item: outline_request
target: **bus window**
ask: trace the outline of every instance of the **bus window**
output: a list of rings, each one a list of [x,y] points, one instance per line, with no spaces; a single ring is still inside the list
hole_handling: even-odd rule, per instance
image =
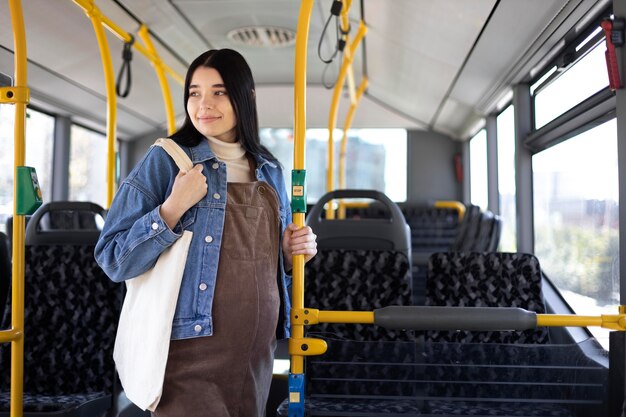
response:
[[[616,121],[614,119],[533,156],[534,219],[535,223],[535,253],[540,260],[544,270],[576,313],[587,315],[614,313],[615,305],[619,303],[618,238],[618,174]],[[608,350],[608,330],[589,327],[596,337]]]
[[[594,47],[588,54],[543,89],[537,92],[534,99],[535,117],[535,127],[538,129],[608,85],[608,80],[604,54],[605,50],[604,41]]]
[[[372,189],[384,192],[393,201],[402,202],[407,200],[407,129],[349,129],[348,134],[346,172],[346,188],[351,189]],[[291,187],[290,174],[293,162],[293,131],[289,129],[275,129],[265,128],[260,130],[261,141],[279,160],[283,165],[287,189]],[[326,161],[328,142],[328,129],[306,129],[306,157],[308,161]],[[307,164],[307,197],[310,203],[317,201],[326,191],[326,165],[318,162],[314,164]],[[337,185],[340,142],[344,132],[337,128],[333,134],[335,149],[335,183]]]
[[[470,199],[471,203],[480,207],[485,211],[488,205],[487,172],[487,158],[486,131],[482,128],[470,141]]]
[[[54,120],[53,116],[28,108],[26,123],[26,145],[25,164],[36,169],[40,186],[42,190],[44,201],[49,201],[51,196],[51,186]],[[6,232],[6,219],[13,214],[13,175],[14,153],[14,127],[15,107],[10,105],[0,105],[0,140],[3,149],[0,153],[0,231]]]
[[[107,145],[106,137],[99,133],[76,125],[72,125],[71,130],[71,136],[69,176],[69,192],[70,200],[75,201],[87,201],[96,203],[106,208],[106,187],[102,186],[106,183],[106,165]]]
[[[516,212],[515,155],[514,107],[510,104],[506,109],[497,116],[497,137],[498,159],[498,185],[500,214],[503,224],[502,233],[499,250],[509,252],[515,252],[517,247],[516,240]]]

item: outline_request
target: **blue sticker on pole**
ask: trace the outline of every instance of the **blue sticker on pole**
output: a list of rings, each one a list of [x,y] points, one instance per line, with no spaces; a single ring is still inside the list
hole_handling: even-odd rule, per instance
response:
[[[294,374],[290,373],[288,381],[289,392],[288,415],[290,417],[304,417],[304,391],[305,387],[304,374]]]

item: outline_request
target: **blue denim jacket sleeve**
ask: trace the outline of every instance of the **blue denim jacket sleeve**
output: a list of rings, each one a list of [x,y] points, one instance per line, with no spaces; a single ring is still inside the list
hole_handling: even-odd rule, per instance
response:
[[[119,282],[138,276],[153,267],[161,253],[182,235],[182,228],[180,222],[172,231],[164,222],[159,213],[160,206],[169,194],[178,169],[169,156],[160,147],[153,147],[133,170],[118,190],[107,216],[105,224],[95,248],[95,259],[112,281]]]

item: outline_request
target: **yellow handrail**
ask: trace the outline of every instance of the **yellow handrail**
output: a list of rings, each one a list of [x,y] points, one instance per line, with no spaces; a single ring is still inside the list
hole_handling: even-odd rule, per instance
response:
[[[71,0],[76,4],[82,8],[89,17],[93,11],[100,14],[102,23],[107,29],[125,43],[131,41],[131,35],[122,29],[106,16],[100,13],[93,0]],[[162,65],[164,70],[175,80],[182,86],[184,83],[184,78],[170,67],[164,63]],[[134,48],[152,62],[155,62],[155,56],[140,44],[136,43],[132,43]]]
[[[132,39],[131,35],[123,30],[100,11],[93,0],[71,0],[83,9],[92,22],[99,46],[104,71],[107,100],[107,195],[106,208],[110,207],[115,191],[115,163],[116,117],[116,103],[115,78],[108,44],[104,30],[105,27],[122,41],[128,42]],[[147,28],[143,24],[138,33],[146,45],[147,49],[137,42],[133,42],[133,47],[148,59],[155,67],[162,91],[166,108],[166,114],[168,125],[168,135],[175,131],[175,117],[168,83],[164,75],[165,71],[181,85],[184,85],[184,78],[177,73],[162,61],[158,55],[150,39]]]
[[[20,0],[9,0],[9,4],[14,42],[14,64],[15,86],[2,88],[1,102],[15,104],[14,144],[13,219],[12,245],[13,249],[12,258],[11,329],[0,331],[0,342],[11,342],[10,407],[10,417],[22,417],[23,413],[24,325],[24,268],[25,264],[24,249],[25,222],[24,215],[18,214],[17,205],[18,188],[17,169],[25,164],[25,144],[26,108],[29,101],[29,90],[27,86],[27,61],[26,44],[22,6]]]
[[[563,315],[553,314],[536,314],[536,327],[600,327],[615,330],[622,331],[626,330],[626,317],[621,308],[619,314],[605,314],[598,316]],[[322,323],[341,323],[364,324],[375,324],[375,311],[333,311],[319,310],[311,308],[304,308],[302,309],[292,309],[292,321],[296,323],[310,325]],[[456,307],[449,306],[449,310]],[[494,307],[494,311],[501,311]],[[464,310],[468,307],[460,307]]]
[[[107,193],[106,208],[109,208],[113,199],[115,192],[115,148],[117,119],[116,108],[116,102],[115,79],[112,61],[110,51],[103,26],[103,17],[97,7],[93,4],[93,0],[88,0],[91,4],[88,14],[92,23],[96,36],[101,56],[104,74],[107,105],[107,125],[106,129],[107,133]]]
[[[350,30],[349,13],[351,6],[352,0],[344,0],[342,8],[340,15],[340,21],[341,29],[345,34],[349,34]],[[356,100],[355,85],[353,67],[349,66],[347,70],[346,78],[347,84],[347,89],[350,100],[350,103],[354,103]],[[345,40],[347,45],[349,42],[349,35],[346,35],[344,40]],[[344,53],[350,54],[352,52],[347,49]]]
[[[352,123],[356,109],[368,85],[368,80],[365,76],[361,82],[354,101],[351,104],[348,111],[344,125],[342,141],[341,142],[339,162],[339,189],[346,189],[346,156],[348,133]],[[338,217],[340,219],[345,219],[346,211],[346,204],[343,200],[339,200]]]
[[[339,189],[343,189],[346,187],[345,168],[346,152],[347,148],[348,132],[351,126],[358,105],[368,85],[368,78],[363,78],[356,94],[356,101],[350,105],[343,128],[343,135],[340,148],[339,169],[340,176],[339,177]]]
[[[139,35],[154,58],[153,65],[157,74],[163,97],[167,119],[168,135],[170,135],[174,133],[176,129],[176,125],[174,108],[169,86],[166,76],[163,62],[160,58],[151,40],[147,27],[143,24],[139,30]]]
[[[329,143],[327,153],[327,177],[326,188],[328,192],[332,191],[334,187],[334,154],[333,133],[336,123],[340,97],[346,75],[353,61],[354,53],[356,49],[367,32],[367,28],[362,20],[361,21],[355,38],[344,53],[344,59],[338,76],[335,85],[330,109],[328,129],[329,131]],[[334,219],[335,215],[333,205],[329,204],[326,211],[326,219]]]
[[[466,208],[464,204],[460,202],[456,201],[437,201],[433,204],[435,208],[451,208],[457,210],[459,219],[459,222],[463,219],[465,214]]]

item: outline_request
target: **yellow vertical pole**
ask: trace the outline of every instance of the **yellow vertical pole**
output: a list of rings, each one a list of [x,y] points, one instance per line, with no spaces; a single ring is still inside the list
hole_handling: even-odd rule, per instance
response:
[[[346,154],[348,134],[348,130],[350,129],[355,113],[357,107],[368,84],[367,78],[363,78],[355,96],[355,101],[351,103],[344,125],[339,158],[339,189],[346,189]],[[345,219],[346,212],[346,208],[342,201],[340,200],[338,216],[339,219]]]
[[[328,126],[329,136],[327,155],[327,172],[326,191],[330,192],[334,190],[334,140],[333,135],[336,124],[340,98],[348,68],[347,62],[350,62],[350,51],[348,47],[344,52],[344,60],[334,87],[330,110]],[[333,202],[332,200],[328,202],[328,204],[326,211],[326,219],[335,219],[335,212],[333,206]],[[346,36],[346,41],[348,41],[350,37]]]
[[[296,37],[294,79],[294,159],[292,177],[292,182],[300,174],[304,173],[304,178],[299,178],[300,184],[292,184],[292,207],[297,204],[297,210],[293,210],[293,222],[300,227],[305,226],[306,199],[305,153],[306,131],[306,84],[307,50],[310,21],[314,0],[301,0]],[[296,312],[304,310],[304,255],[297,255],[292,257],[292,281],[291,334],[289,344],[289,349],[291,360],[288,384],[289,417],[304,417],[304,361],[303,350],[292,349],[292,342],[304,340],[304,325],[302,321],[295,321]]]
[[[352,0],[344,0],[342,10],[340,16],[340,21],[341,29],[344,33],[348,33],[350,31],[349,14],[349,9],[350,11]],[[348,93],[350,98],[350,102],[353,103],[356,101],[354,74],[353,68],[351,65],[347,70],[346,79],[348,87]],[[346,37],[346,44],[349,44],[349,39],[350,38]],[[346,48],[347,53],[350,53],[349,48]],[[348,55],[345,56],[348,58]]]
[[[343,63],[337,78],[334,89],[330,109],[328,126],[329,134],[329,139],[327,153],[327,169],[326,192],[334,191],[334,141],[333,134],[336,123],[340,97],[340,95],[347,75],[349,79],[349,93],[352,99],[354,95],[353,88],[354,84],[351,71],[349,71],[351,65],[344,65],[349,62],[352,62],[351,51],[349,47],[349,35],[345,35],[345,39],[347,46],[344,50],[344,56]],[[348,15],[351,4],[351,0],[345,0],[343,4],[340,16],[341,30],[347,33],[350,28]],[[326,211],[326,219],[335,219],[335,211],[333,205],[333,201],[329,201]]]
[[[107,133],[107,195],[106,208],[110,207],[115,191],[115,152],[116,130],[116,102],[115,79],[112,61],[105,31],[103,26],[100,12],[95,5],[93,0],[88,0],[89,7],[85,9],[91,20],[97,39],[102,61],[104,73],[107,102],[107,125],[106,129]]]
[[[307,49],[310,20],[314,0],[302,0],[301,5],[296,38],[295,65],[294,108],[294,170],[305,170],[306,117],[306,83]],[[295,255],[293,258],[292,309],[304,309],[304,255]],[[303,374],[303,355],[291,355],[291,373],[298,374]],[[304,325],[292,324],[291,331],[293,338],[300,339],[304,337]],[[296,225],[301,227],[305,225],[305,213],[294,213],[293,220]]]
[[[11,382],[10,417],[22,417],[23,411],[24,328],[24,242],[25,226],[24,215],[17,215],[17,167],[25,165],[25,144],[26,110],[27,100],[15,102],[14,149],[13,229],[12,280],[12,329],[15,333],[14,337],[11,342]],[[10,0],[9,4],[14,38],[14,55],[15,87],[22,89],[27,89],[27,62],[26,43],[21,0]]]
[[[353,61],[355,50],[367,32],[367,28],[361,20],[355,39],[346,47],[347,49],[344,53],[344,59],[334,88],[330,111],[328,128],[329,130],[329,142],[327,160],[327,192],[332,191],[334,183],[334,177],[333,173],[334,165],[333,132],[336,122],[340,97],[348,70],[351,66]],[[335,215],[332,202],[329,202],[326,212],[326,219],[334,219]]]
[[[151,61],[155,69],[160,85],[163,97],[166,112],[168,132],[168,136],[174,133],[176,129],[176,125],[174,108],[169,86],[163,64],[151,40],[147,27],[143,24],[139,30],[139,35],[146,46],[152,57]]]

